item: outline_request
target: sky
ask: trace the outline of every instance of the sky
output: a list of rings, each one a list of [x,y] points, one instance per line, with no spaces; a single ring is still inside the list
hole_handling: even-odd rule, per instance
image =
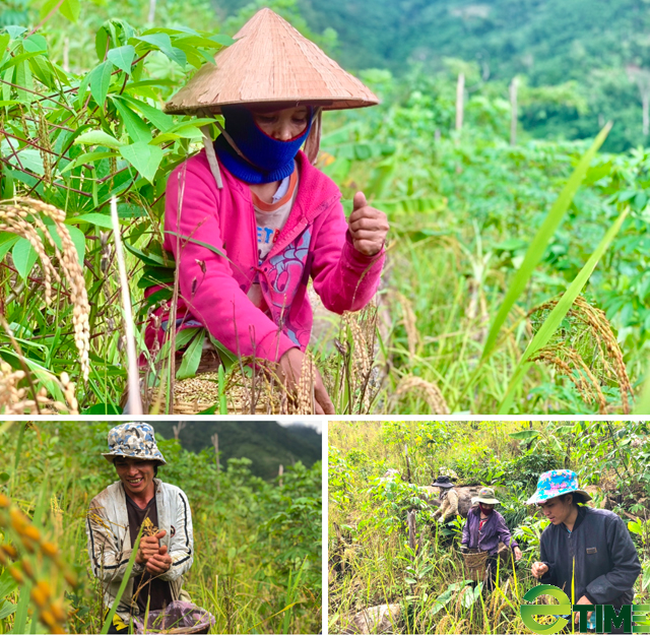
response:
[[[302,419],[294,417],[281,417],[277,419],[279,424],[285,426],[289,426],[293,424],[299,424],[314,428],[316,430],[322,435],[323,420],[319,419]]]

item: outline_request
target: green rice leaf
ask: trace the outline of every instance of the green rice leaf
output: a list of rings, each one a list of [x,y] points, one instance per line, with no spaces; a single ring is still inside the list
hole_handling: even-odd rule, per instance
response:
[[[531,365],[528,360],[544,346],[545,346],[559,326],[596,267],[601,258],[618,232],[629,211],[629,208],[622,212],[607,232],[594,252],[564,293],[555,307],[548,316],[528,346],[514,371],[506,394],[499,408],[499,414],[507,414],[510,409],[516,389]]]
[[[65,220],[67,224],[75,224],[83,222],[86,222],[105,229],[113,229],[111,218],[108,214],[104,214],[95,212],[88,213]]]
[[[68,231],[77,251],[79,262],[79,264],[83,266],[83,264],[85,253],[85,235],[79,228],[72,226],[68,226]]]
[[[111,625],[119,603],[128,583],[130,579],[132,570],[134,566],[143,530],[143,526],[141,526],[130,557],[120,586],[117,594],[113,602],[111,609],[106,617],[100,634],[105,635],[108,631]]]
[[[205,330],[201,329],[194,338],[184,353],[182,359],[181,365],[176,374],[176,379],[179,380],[195,376],[200,362],[203,349],[203,345],[205,341]]]
[[[594,157],[609,133],[612,124],[608,123],[599,134],[590,148],[581,159],[569,180],[553,205],[549,213],[530,244],[523,261],[514,277],[504,300],[492,324],[486,340],[481,359],[485,359],[492,351],[496,343],[497,337],[513,306],[524,290],[529,279],[542,258],[548,244],[561,222],[585,176]]]

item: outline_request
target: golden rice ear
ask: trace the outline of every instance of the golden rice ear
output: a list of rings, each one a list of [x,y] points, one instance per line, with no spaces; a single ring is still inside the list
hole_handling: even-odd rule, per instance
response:
[[[312,126],[309,134],[304,146],[304,151],[312,165],[315,165],[317,161],[320,148],[321,133],[322,125],[322,108],[315,108],[313,117]]]

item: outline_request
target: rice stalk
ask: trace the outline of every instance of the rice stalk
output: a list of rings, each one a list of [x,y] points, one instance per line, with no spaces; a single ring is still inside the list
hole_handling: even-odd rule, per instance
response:
[[[32,522],[19,508],[12,504],[8,497],[0,493],[0,526],[5,534],[5,538],[11,533],[16,539],[13,544],[9,542],[0,543],[0,566],[5,567],[16,583],[22,586],[31,581],[30,598],[35,607],[39,620],[48,628],[50,633],[66,633],[65,626],[67,613],[64,607],[63,596],[64,589],[58,584],[59,578],[55,573],[60,573],[68,584],[73,588],[77,586],[77,578],[62,560],[61,554],[56,545],[46,539]],[[18,544],[22,545],[23,555],[17,548]]]
[[[73,305],[74,342],[77,348],[84,381],[89,378],[89,321],[90,309],[83,272],[78,260],[78,254],[65,222],[65,212],[53,206],[36,199],[23,197],[14,199],[10,202],[0,203],[0,230],[14,233],[28,240],[39,258],[43,274],[45,291],[44,297],[47,304],[52,303],[52,279],[61,284],[61,278],[45,250],[44,240],[51,246],[70,287],[70,299]],[[39,215],[51,219],[62,246],[60,250]]]
[[[314,387],[315,383],[315,367],[313,357],[310,351],[307,351],[303,358],[300,375],[297,385],[296,406],[296,410],[295,414],[303,414],[307,415],[315,413]]]
[[[402,319],[407,336],[407,341],[409,352],[411,358],[415,357],[416,353],[419,348],[420,342],[420,337],[417,325],[416,317],[413,308],[412,302],[406,298],[402,293],[396,293],[401,306],[403,315]]]
[[[592,306],[583,296],[577,296],[566,315],[565,326],[557,331],[551,340],[532,357],[530,361],[540,361],[555,368],[559,372],[569,378],[588,403],[595,401],[599,402],[599,412],[604,415],[607,411],[607,403],[600,386],[612,382],[618,386],[624,413],[629,414],[631,401],[633,393],[620,346],[604,311]],[[535,331],[558,304],[560,298],[555,298],[531,310],[529,316]]]
[[[79,409],[75,394],[75,384],[71,382],[67,373],[63,372],[58,382],[65,399],[65,403],[49,398],[46,387],[42,387],[29,399],[27,395],[27,389],[19,386],[20,382],[27,377],[24,370],[14,370],[7,362],[1,361],[0,366],[0,412],[9,415],[18,415],[39,413],[44,414],[79,414]]]
[[[449,409],[442,393],[437,385],[414,375],[409,375],[402,378],[398,384],[396,389],[395,396],[398,397],[410,392],[418,392],[424,399],[430,407],[430,414],[449,414]]]

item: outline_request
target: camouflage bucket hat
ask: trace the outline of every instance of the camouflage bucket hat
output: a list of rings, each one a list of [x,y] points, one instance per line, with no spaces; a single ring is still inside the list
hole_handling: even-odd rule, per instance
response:
[[[156,461],[162,465],[167,464],[156,444],[154,430],[150,424],[141,422],[133,422],[119,425],[110,430],[108,434],[108,443],[110,452],[101,454],[112,464],[117,456]]]

